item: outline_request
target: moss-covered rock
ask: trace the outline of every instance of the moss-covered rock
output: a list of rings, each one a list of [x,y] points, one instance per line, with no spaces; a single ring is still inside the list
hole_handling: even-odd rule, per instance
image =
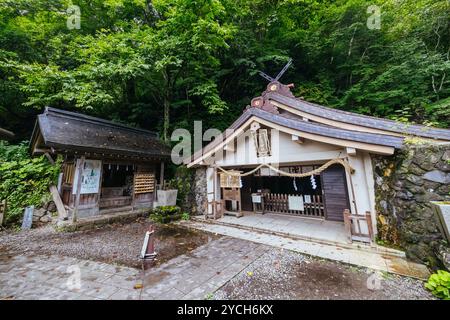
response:
[[[438,227],[438,223],[430,201],[441,201],[450,200],[450,186],[448,182],[449,174],[450,145],[441,145],[429,144],[410,144],[390,157],[373,156],[373,165],[374,169],[376,209],[378,214],[383,219],[378,219],[378,235],[379,239],[402,247],[409,258],[426,263],[432,267],[442,267],[442,253],[442,235]]]

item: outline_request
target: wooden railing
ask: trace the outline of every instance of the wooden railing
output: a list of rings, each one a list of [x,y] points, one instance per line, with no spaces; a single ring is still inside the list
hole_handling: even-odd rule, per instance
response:
[[[350,210],[346,209],[343,214],[344,216],[344,223],[349,242],[351,243],[354,240],[365,242],[372,243],[374,238],[373,231],[371,216],[370,212],[368,211],[363,215],[357,215],[351,214]]]
[[[324,205],[322,200],[322,196],[318,195],[311,195],[311,203],[304,203],[304,211],[297,210],[293,210],[289,209],[289,203],[288,198],[290,195],[286,194],[264,193],[263,196],[263,211],[268,213],[289,214],[287,215],[304,216],[322,218],[324,217]],[[302,200],[305,200],[304,196]]]

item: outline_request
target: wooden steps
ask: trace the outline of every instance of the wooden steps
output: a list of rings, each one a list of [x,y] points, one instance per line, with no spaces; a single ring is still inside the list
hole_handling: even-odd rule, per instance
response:
[[[132,202],[132,197],[130,196],[119,196],[115,197],[101,198],[99,203],[99,207],[102,208],[115,207],[119,207],[130,206]]]

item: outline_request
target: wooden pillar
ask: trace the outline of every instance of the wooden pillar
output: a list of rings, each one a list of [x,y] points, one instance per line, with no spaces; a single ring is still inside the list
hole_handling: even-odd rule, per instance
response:
[[[82,176],[82,174],[85,161],[85,156],[83,156],[78,160],[80,160],[77,167],[77,179],[76,194],[74,208],[72,215],[72,222],[76,222],[77,220],[78,209],[80,201],[80,196],[82,181],[81,182]]]
[[[160,181],[161,189],[164,189],[164,175],[165,163],[163,162],[161,162],[160,167]]]
[[[352,243],[352,233],[351,218],[350,216],[351,214],[349,209],[345,209],[343,213],[344,219],[344,224],[347,237],[349,243]]]
[[[366,211],[366,219],[368,231],[368,235],[371,243],[374,241],[374,234],[373,230],[372,219],[370,211]]]

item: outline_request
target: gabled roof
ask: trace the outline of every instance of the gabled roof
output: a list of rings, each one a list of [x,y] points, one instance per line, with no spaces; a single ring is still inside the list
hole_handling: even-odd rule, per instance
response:
[[[361,132],[343,129],[324,125],[317,123],[300,120],[296,120],[280,114],[275,114],[255,108],[250,108],[243,114],[247,117],[252,115],[287,128],[295,129],[301,132],[314,134],[327,137],[340,139],[344,140],[361,142],[365,143],[398,148],[402,146],[404,138],[400,137],[378,134]]]
[[[367,116],[317,105],[294,97],[289,87],[278,82],[272,82],[267,86],[267,90],[259,97],[254,98],[251,104],[237,120],[223,133],[221,138],[214,140],[201,150],[194,154],[187,162],[191,166],[199,163],[199,161],[215,151],[221,145],[225,145],[227,139],[231,139],[234,133],[243,127],[252,118],[260,122],[264,122],[268,125],[297,131],[318,141],[348,145],[352,142],[371,152],[379,147],[383,150],[382,154],[388,154],[394,150],[402,147],[405,137],[411,135],[441,141],[450,141],[450,130],[417,125],[409,125],[390,120]],[[321,138],[330,138],[327,140]]]
[[[428,126],[407,124],[387,119],[379,118],[350,112],[323,106],[300,99],[283,95],[277,92],[268,92],[265,96],[266,99],[275,101],[303,112],[316,116],[344,123],[382,130],[403,135],[411,135],[431,139],[446,140],[450,140],[450,130],[431,127]]]
[[[122,156],[138,157],[142,159],[159,158],[165,158],[170,156],[170,149],[160,141],[157,133],[145,130],[134,128],[102,119],[77,113],[47,107],[44,113],[39,115],[33,133],[30,145],[32,149],[33,154],[39,153],[41,148],[49,148],[59,151],[84,153],[91,153]]]
[[[375,133],[368,133],[349,130],[323,125],[318,123],[300,120],[281,114],[276,114],[257,108],[248,108],[222,135],[222,137],[214,140],[201,150],[194,154],[188,163],[192,163],[216,148],[228,138],[232,132],[235,132],[252,118],[259,122],[264,121],[269,125],[274,125],[288,129],[296,130],[304,136],[308,134],[318,137],[337,139],[341,141],[345,144],[345,140],[350,143],[357,142],[369,145],[373,145],[391,148],[401,148],[404,138],[402,137],[386,135]],[[226,134],[228,130],[232,130],[227,135]]]

